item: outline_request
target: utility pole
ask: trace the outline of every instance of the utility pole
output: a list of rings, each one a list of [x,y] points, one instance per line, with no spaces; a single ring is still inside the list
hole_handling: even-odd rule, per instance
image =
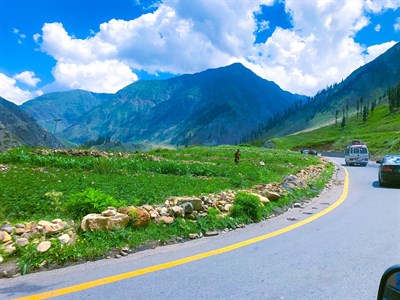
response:
[[[55,122],[53,135],[55,135],[57,126],[57,123],[63,119],[60,118],[54,118],[53,121]]]

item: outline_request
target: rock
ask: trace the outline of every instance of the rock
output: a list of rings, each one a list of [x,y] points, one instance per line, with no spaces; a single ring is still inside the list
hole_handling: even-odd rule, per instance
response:
[[[167,199],[175,204],[173,205],[177,205],[180,206],[185,203],[190,203],[193,205],[193,209],[196,210],[202,210],[203,204],[202,200],[200,198],[196,197],[191,197],[185,196],[187,197],[170,197]]]
[[[200,237],[199,234],[195,233],[190,233],[189,236],[190,239],[196,239]]]
[[[278,193],[267,190],[264,190],[264,193],[267,198],[271,201],[278,201],[280,199],[281,195]]]
[[[204,236],[208,237],[213,236],[219,235],[219,232],[213,231],[206,231],[204,234]]]
[[[15,227],[14,232],[16,235],[21,235],[25,233],[27,231],[23,228],[16,228]]]
[[[304,188],[307,186],[305,182],[305,181],[294,175],[288,175],[283,179],[282,186],[286,189],[291,190],[289,189],[300,188]]]
[[[231,208],[233,205],[234,204],[229,204],[231,203],[227,204],[226,204],[223,209],[225,210],[223,211],[229,212]]]
[[[15,228],[20,228],[25,229],[25,224],[23,224],[19,223],[15,225]]]
[[[151,219],[155,219],[159,217],[159,214],[155,211],[154,210],[150,212],[150,215]]]
[[[258,194],[254,193],[250,193],[250,194],[258,197],[261,203],[266,204],[268,204],[270,202],[269,199]]]
[[[9,170],[11,168],[9,166],[2,164],[0,164],[0,172],[4,172]]]
[[[271,149],[275,149],[276,147],[275,141],[274,143],[272,140],[268,140],[268,141],[264,143],[263,147],[266,148]]]
[[[49,241],[44,241],[40,243],[39,243],[37,247],[36,248],[37,251],[41,253],[43,253],[50,249],[51,245],[51,242]]]
[[[185,216],[187,219],[195,221],[196,219],[196,215],[192,213],[192,214],[185,215]]]
[[[0,231],[4,231],[8,233],[8,234],[12,234],[14,228],[13,227],[11,224],[8,223],[4,225],[0,228]]]
[[[183,217],[184,215],[184,209],[182,207],[178,206],[173,206],[170,210],[169,212],[171,216],[178,217]]]
[[[212,202],[213,202],[211,198],[207,196],[202,196],[201,199],[205,204],[212,204]]]
[[[57,224],[58,223],[62,223],[62,219],[58,218],[53,220],[50,222]]]
[[[73,245],[75,244],[77,239],[77,235],[74,233],[68,233],[69,237],[70,235],[70,240],[66,243],[69,245]]]
[[[120,228],[128,226],[129,221],[129,216],[125,214],[116,213],[116,215],[108,217],[100,214],[89,214],[84,217],[81,223],[81,228],[83,231],[106,230],[112,230],[116,228]]]
[[[26,231],[34,232],[36,229],[38,225],[36,222],[32,221],[33,222],[26,223],[25,226]]]
[[[26,238],[20,238],[16,240],[15,243],[20,246],[22,246],[22,247],[27,245],[29,244],[29,240]]]
[[[174,220],[174,218],[169,216],[162,216],[158,219],[160,222],[164,222],[166,224],[171,224]]]
[[[58,233],[64,229],[64,228],[61,224],[57,223],[54,223],[43,220],[42,220],[38,222],[38,225],[36,229],[41,233],[48,234],[50,235]]]
[[[132,250],[128,247],[130,246],[125,246],[120,250],[127,253],[132,253]]]
[[[39,265],[39,269],[41,269],[41,270],[45,269],[48,264],[48,262],[49,261],[46,260],[42,261]]]
[[[16,258],[0,264],[0,278],[11,278],[18,274],[19,271],[17,263],[17,259]]]
[[[167,207],[162,207],[160,212],[161,216],[169,216],[168,209]]]
[[[190,202],[186,202],[182,204],[181,205],[181,206],[184,212],[184,214],[191,214],[194,210],[193,204]]]
[[[146,210],[148,212],[152,211],[153,209],[153,207],[149,205],[143,205],[142,208]]]
[[[12,238],[8,232],[6,231],[0,231],[0,240],[2,243],[6,243],[12,240]]]
[[[63,245],[64,244],[68,244],[71,238],[69,235],[70,234],[65,233],[67,234],[64,234],[58,237],[58,240],[59,238],[61,244]]]
[[[7,253],[11,254],[12,253],[16,250],[14,243],[11,241],[8,242],[4,244],[3,245],[4,252]]]
[[[265,166],[265,163],[262,161],[260,161],[259,164],[261,166]]]
[[[132,220],[135,227],[145,227],[149,225],[150,223],[151,216],[148,211],[143,208],[139,207],[130,206],[128,207],[121,207],[118,211],[127,215],[128,215],[129,219]]]
[[[117,213],[116,209],[108,209],[104,211],[100,214],[107,217],[115,216]]]

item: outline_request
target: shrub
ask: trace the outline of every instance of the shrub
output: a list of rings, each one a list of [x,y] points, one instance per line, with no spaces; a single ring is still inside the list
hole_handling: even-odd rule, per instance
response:
[[[105,194],[92,188],[90,188],[82,192],[70,195],[66,200],[63,205],[63,206],[66,211],[71,217],[75,219],[79,219],[86,215],[90,213],[99,213],[105,210],[110,206],[118,208],[118,207],[126,205],[126,201],[120,201],[116,200],[111,196]]]
[[[263,206],[261,202],[257,196],[249,194],[243,192],[239,192],[236,196],[234,200],[234,204],[231,208],[230,215],[235,218],[237,218],[246,223],[255,222],[260,222],[263,216]]]

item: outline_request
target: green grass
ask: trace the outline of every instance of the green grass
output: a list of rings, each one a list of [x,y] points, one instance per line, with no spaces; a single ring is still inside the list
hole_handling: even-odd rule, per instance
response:
[[[101,258],[126,246],[138,250],[165,244],[180,239],[188,239],[190,233],[204,233],[211,230],[233,229],[243,222],[259,221],[273,214],[284,211],[292,202],[313,197],[319,192],[330,178],[334,168],[329,164],[325,173],[310,183],[308,188],[285,194],[278,202],[272,202],[265,206],[252,204],[254,196],[239,194],[235,213],[231,215],[223,215],[216,209],[210,208],[206,217],[197,217],[196,222],[178,218],[170,225],[157,224],[152,221],[148,227],[142,228],[129,227],[107,232],[81,232],[79,228],[81,212],[88,210],[101,210],[110,203],[121,203],[133,205],[164,203],[166,197],[189,195],[196,196],[231,189],[235,190],[248,188],[255,185],[281,181],[287,174],[293,174],[307,166],[320,163],[317,157],[307,157],[296,152],[248,147],[240,147],[242,155],[239,165],[234,164],[234,154],[237,147],[222,146],[218,147],[196,147],[179,150],[156,150],[142,154],[133,154],[128,158],[79,157],[58,154],[46,155],[35,154],[32,149],[20,148],[4,153],[0,153],[0,163],[9,165],[11,169],[0,174],[0,222],[7,221],[13,223],[58,219],[70,220],[73,216],[78,227],[73,230],[78,234],[76,242],[73,246],[61,246],[59,239],[52,239],[52,248],[43,254],[36,251],[36,245],[44,237],[36,236],[37,242],[24,247],[17,246],[17,251],[10,255],[0,249],[0,253],[6,261],[12,257],[18,257],[18,265],[24,274],[36,270],[45,260],[50,268]],[[266,166],[259,165],[262,160]]]
[[[358,139],[366,142],[370,152],[376,155],[380,155],[392,152],[400,152],[400,114],[390,114],[387,106],[382,105],[376,108],[372,114],[370,113],[365,125],[360,115],[358,119],[356,115],[349,117],[343,130],[340,125],[341,119],[338,120],[338,124],[324,127],[308,132],[304,132],[279,138],[273,139],[278,149],[290,149],[294,150],[303,149],[309,149],[343,151],[350,140]]]
[[[91,188],[132,205],[153,204],[163,203],[168,196],[198,195],[218,192],[229,189],[244,189],[257,184],[281,181],[283,177],[290,173],[295,173],[310,164],[318,164],[317,159],[309,156],[306,160],[296,153],[277,150],[266,150],[259,148],[242,148],[241,163],[234,165],[233,155],[236,148],[226,146],[209,148],[197,147],[180,150],[157,150],[144,154],[136,154],[128,158],[77,157],[62,155],[41,155],[32,153],[29,149],[19,148],[0,155],[0,163],[11,165],[11,170],[0,174],[0,200],[2,204],[0,208],[0,220],[15,222],[55,218],[55,217],[66,218],[68,215],[56,210],[50,198],[44,195],[50,191],[63,192],[59,200],[62,204],[70,196]],[[266,163],[265,167],[259,166],[260,160]]]

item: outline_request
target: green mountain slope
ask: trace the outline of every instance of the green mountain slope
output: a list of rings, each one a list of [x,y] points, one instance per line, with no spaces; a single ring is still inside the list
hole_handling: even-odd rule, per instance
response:
[[[0,97],[0,150],[6,150],[20,145],[24,145],[34,147],[44,147],[61,148],[63,147],[62,143],[49,132],[43,128],[29,115],[13,103],[6,100]]]
[[[302,149],[315,149],[320,150],[343,151],[350,140],[358,139],[366,142],[371,152],[377,155],[380,155],[392,152],[400,153],[400,113],[390,114],[388,106],[382,105],[374,109],[373,113],[370,112],[366,122],[363,122],[361,116],[352,115],[346,120],[346,125],[342,128],[340,122],[311,131],[294,134],[283,137],[273,139],[277,148],[297,150]]]
[[[343,81],[328,88],[318,93],[315,97],[311,98],[310,102],[295,113],[281,120],[266,131],[261,135],[265,138],[276,136],[282,136],[323,124],[332,119],[333,121],[337,110],[340,118],[342,111],[348,107],[350,114],[356,112],[357,101],[363,100],[363,105],[369,104],[374,100],[379,102],[384,93],[391,87],[395,86],[400,80],[400,43],[398,43],[374,60],[356,70]]]
[[[156,81],[141,81],[133,83],[115,94],[112,100],[103,103],[78,119],[76,124],[65,130],[62,134],[63,138],[77,143],[81,143],[102,136],[110,136],[123,142],[165,144],[175,145],[200,144],[212,145],[239,142],[243,136],[247,135],[270,117],[303,97],[281,90],[275,83],[262,79],[240,64],[234,64],[227,67],[207,70],[198,74],[180,76],[166,80]]]
[[[20,108],[29,114],[41,125],[50,131],[54,131],[54,119],[61,119],[57,124],[57,133],[72,125],[76,124],[77,120],[93,108],[108,100],[110,96],[109,94],[98,94],[81,90],[71,90],[73,91],[51,93],[40,96],[32,100],[26,102],[21,105]]]

